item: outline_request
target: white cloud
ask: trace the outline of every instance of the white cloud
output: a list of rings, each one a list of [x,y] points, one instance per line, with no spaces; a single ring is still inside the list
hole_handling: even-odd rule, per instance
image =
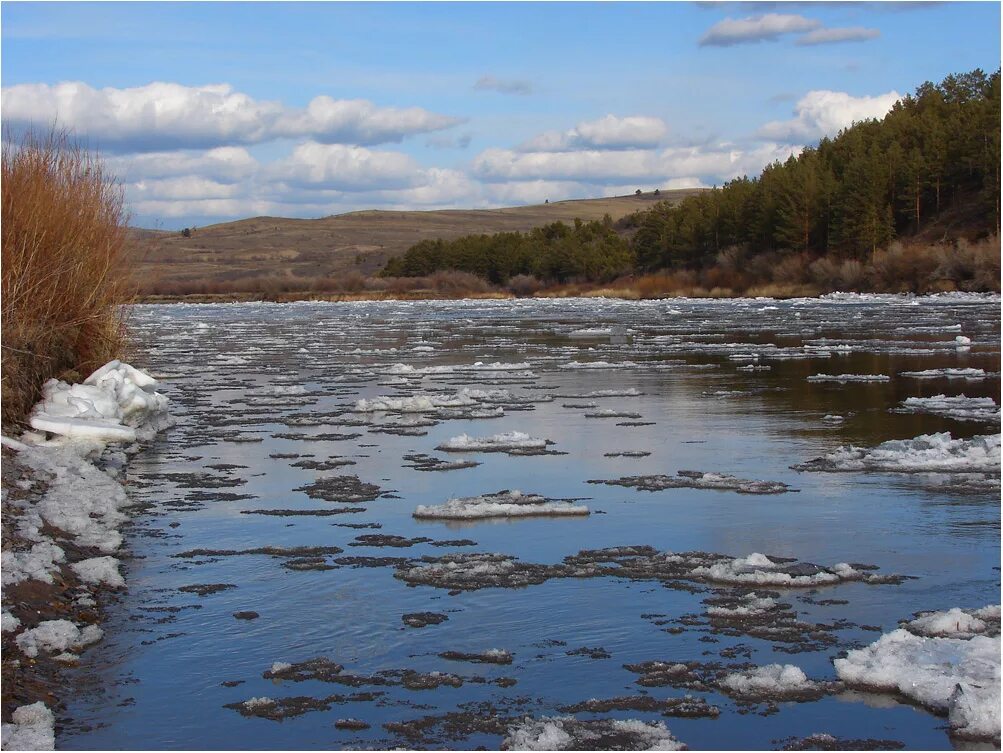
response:
[[[532,93],[533,88],[531,82],[525,80],[515,79],[499,79],[492,75],[486,75],[479,78],[474,85],[474,90],[493,91],[505,94],[528,95]]]
[[[842,28],[825,28],[817,29],[801,36],[796,41],[797,45],[805,46],[869,40],[880,36],[880,30],[863,27],[844,27]]]
[[[307,137],[328,143],[371,145],[400,140],[409,135],[442,130],[463,121],[417,108],[384,108],[364,100],[336,100],[324,95],[314,98],[305,109],[289,108],[277,102],[256,100],[224,83],[195,87],[172,83],[156,82],[140,87],[120,89],[109,87],[98,90],[82,82],[63,82],[56,84],[19,84],[2,89],[2,102],[5,124],[16,131],[33,124],[46,128],[54,122],[73,131],[92,145],[106,151],[157,151],[260,143],[284,137]]]
[[[335,100],[328,96],[322,95],[313,99],[305,110],[288,112],[279,119],[275,127],[275,135],[295,137],[309,137],[320,142],[363,145],[373,145],[390,142],[398,142],[408,135],[438,131],[462,123],[462,119],[436,114],[418,107],[406,108],[381,108],[366,100]]]
[[[296,147],[292,154],[269,165],[267,169],[267,179],[280,181],[294,187],[346,191],[371,190],[412,187],[420,182],[421,169],[412,158],[399,152],[377,151],[361,147],[307,142]]]
[[[737,19],[727,18],[713,25],[701,38],[699,42],[700,46],[728,46],[746,43],[775,40],[786,34],[807,32],[820,28],[822,24],[817,20],[794,14],[770,14]]]
[[[654,147],[664,138],[668,131],[666,124],[658,118],[645,116],[630,116],[622,118],[609,114],[594,121],[584,121],[568,131],[552,131],[543,133],[520,146],[520,151],[535,152],[549,152],[596,149],[626,149]]]
[[[105,157],[104,162],[107,168],[126,183],[146,178],[162,178],[174,176],[197,175],[225,183],[237,182],[255,174],[261,168],[258,162],[244,147],[219,147],[204,151],[153,152],[124,156],[117,155]]]
[[[667,187],[669,180],[699,176],[719,180],[728,179],[746,174],[758,174],[762,167],[776,159],[784,159],[800,148],[773,144],[764,144],[752,149],[743,149],[727,144],[648,150],[553,152],[538,152],[528,153],[504,149],[488,149],[478,155],[473,164],[474,175],[486,181],[493,182],[539,180],[587,182],[602,185],[620,185],[633,181],[642,182],[646,185]]]
[[[787,142],[810,141],[826,136],[832,136],[857,121],[883,117],[902,96],[895,91],[873,96],[855,97],[847,93],[824,90],[813,90],[804,95],[796,104],[793,119],[768,123],[758,130],[758,135],[763,138]]]
[[[131,200],[139,202],[155,200],[173,200],[182,201],[216,199],[227,199],[242,196],[243,186],[236,184],[225,184],[195,175],[158,179],[145,179],[124,186]]]

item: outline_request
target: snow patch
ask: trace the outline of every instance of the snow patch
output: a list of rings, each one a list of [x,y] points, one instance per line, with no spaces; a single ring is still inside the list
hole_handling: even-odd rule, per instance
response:
[[[2,725],[2,733],[3,749],[8,750],[51,750],[55,749],[54,715],[41,700],[33,704],[19,707],[12,713],[12,723]]]

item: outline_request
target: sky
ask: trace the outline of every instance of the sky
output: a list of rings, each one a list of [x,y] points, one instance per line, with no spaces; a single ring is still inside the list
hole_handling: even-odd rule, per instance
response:
[[[883,116],[898,98],[949,74],[1001,66],[999,2],[414,3],[7,2],[0,5],[0,114],[6,139],[55,122],[99,155],[124,188],[132,225],[173,230],[263,214],[310,218],[363,209],[424,209],[494,207],[717,184],[749,174],[859,120]]]

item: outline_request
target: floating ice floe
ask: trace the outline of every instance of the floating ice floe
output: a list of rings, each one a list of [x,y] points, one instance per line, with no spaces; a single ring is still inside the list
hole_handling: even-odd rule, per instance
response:
[[[902,582],[903,576],[876,574],[872,566],[841,563],[828,568],[788,558],[772,557],[757,553],[741,558],[702,552],[660,552],[649,546],[624,546],[597,550],[584,550],[564,558],[562,562],[548,565],[523,562],[510,555],[498,553],[454,553],[436,557],[425,556],[416,561],[401,564],[393,576],[408,583],[449,589],[474,590],[491,587],[523,587],[556,578],[611,577],[668,583],[675,581],[796,588],[813,587],[844,582],[860,582],[875,585]]]
[[[979,368],[940,368],[917,371],[900,372],[899,376],[921,379],[945,378],[950,379],[981,380],[997,375]]]
[[[742,618],[765,615],[777,608],[779,602],[771,597],[761,597],[752,593],[745,595],[735,606],[711,606],[707,608],[707,616],[726,619]]]
[[[100,640],[104,632],[95,625],[88,625],[82,628],[67,620],[50,620],[42,622],[34,628],[24,631],[16,637],[15,642],[25,656],[33,658],[38,656],[40,652],[61,652],[71,649],[78,649]]]
[[[43,386],[41,402],[36,405],[29,420],[30,425],[35,429],[68,438],[81,438],[105,442],[130,442],[152,436],[160,426],[143,426],[152,423],[153,416],[166,414],[167,398],[153,390],[156,380],[138,369],[116,360],[110,362],[93,373],[81,384],[72,384],[50,378]]]
[[[825,692],[825,686],[807,678],[803,670],[794,665],[771,664],[744,671],[727,674],[720,682],[722,689],[731,694],[745,698],[757,698],[773,700],[807,700],[817,698]]]
[[[580,369],[624,369],[638,367],[638,363],[631,361],[610,362],[602,360],[586,362],[573,361],[560,365],[561,369],[573,370]]]
[[[941,394],[931,397],[907,397],[894,412],[915,413],[925,413],[962,421],[977,421],[991,423],[1000,423],[1000,406],[990,397],[947,396]]]
[[[791,490],[789,486],[782,482],[740,479],[732,475],[707,472],[680,470],[676,476],[658,475],[624,477],[610,480],[589,480],[587,483],[622,486],[653,492],[677,488],[684,488],[730,490],[746,494],[780,494]]]
[[[589,508],[583,505],[575,505],[565,500],[551,500],[537,494],[524,494],[518,490],[504,491],[481,496],[449,499],[445,504],[428,506],[422,505],[418,506],[413,513],[413,517],[420,519],[474,519],[504,517],[552,516],[584,516],[590,514]]]
[[[436,450],[451,452],[539,452],[546,451],[547,445],[554,444],[550,440],[532,437],[524,432],[512,431],[481,438],[471,437],[465,433],[449,439],[438,446]]]
[[[829,382],[844,383],[859,382],[863,383],[870,382],[886,382],[890,381],[890,376],[879,374],[842,374],[838,375],[816,374],[811,376],[807,377],[807,381],[816,383]]]
[[[663,722],[651,722],[636,720],[618,720],[600,719],[580,720],[570,716],[560,717],[525,718],[509,727],[508,733],[501,745],[502,750],[533,750],[547,751],[570,750],[657,750],[670,751],[685,750],[686,746],[675,738]]]
[[[976,635],[998,635],[1000,631],[1000,605],[990,605],[979,609],[969,609],[953,608],[949,610],[923,613],[915,619],[902,624],[903,628],[914,634],[927,637],[939,637],[964,638]]]
[[[906,472],[991,473],[1000,474],[1000,435],[983,435],[965,439],[953,439],[949,432],[921,435],[912,439],[886,441],[873,448],[843,447],[818,458],[793,466],[794,470],[833,472],[875,471]]]
[[[921,637],[903,629],[896,629],[864,648],[849,651],[846,657],[833,660],[837,675],[849,686],[871,691],[895,693],[939,713],[947,714],[952,734],[962,738],[1000,740],[1001,681],[1000,666],[1000,639],[976,635],[967,639],[940,637]]]
[[[54,715],[41,700],[32,704],[19,707],[12,714],[12,723],[2,724],[2,740],[4,750],[51,750],[55,749]]]
[[[472,398],[461,393],[452,395],[442,394],[418,395],[407,397],[397,397],[381,396],[369,399],[361,399],[356,402],[353,411],[362,413],[375,412],[391,412],[414,413],[433,412],[441,408],[455,408],[476,405],[477,401]]]

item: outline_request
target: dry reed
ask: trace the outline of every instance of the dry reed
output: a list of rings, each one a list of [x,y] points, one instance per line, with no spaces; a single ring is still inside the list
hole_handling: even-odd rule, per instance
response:
[[[70,140],[66,133],[52,129],[47,135],[29,133],[16,142],[5,137],[2,153],[2,358],[2,420],[5,427],[23,422],[44,381],[51,377],[78,378],[116,355],[123,345],[123,320],[120,305],[130,297],[124,255],[127,229],[121,187],[105,172],[99,159]]]

